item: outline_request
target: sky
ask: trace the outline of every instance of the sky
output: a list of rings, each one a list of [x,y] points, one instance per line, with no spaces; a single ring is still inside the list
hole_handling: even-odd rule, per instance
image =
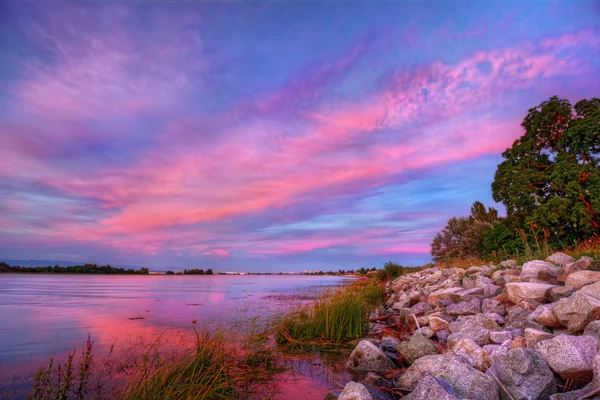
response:
[[[226,1],[50,1],[0,0],[0,259],[35,259],[145,266],[154,269],[212,268],[221,271],[294,271],[306,269],[332,270],[379,266],[389,260],[412,266],[429,261],[430,241],[451,216],[467,215],[474,200],[504,210],[491,199],[491,182],[502,152],[523,133],[520,124],[528,110],[554,95],[575,101],[600,95],[600,4],[596,1],[364,1]]]

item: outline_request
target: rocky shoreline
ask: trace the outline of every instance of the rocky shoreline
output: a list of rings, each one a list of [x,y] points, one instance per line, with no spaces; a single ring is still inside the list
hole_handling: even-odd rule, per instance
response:
[[[500,399],[550,399],[555,400],[600,399],[600,354],[597,347],[600,334],[600,274],[593,259],[585,257],[576,260],[564,253],[556,253],[544,261],[534,260],[520,266],[512,259],[497,265],[474,266],[467,269],[453,268],[431,268],[404,275],[388,283],[386,302],[372,318],[370,338],[360,341],[349,357],[346,367],[357,379],[346,384],[342,392],[329,394],[326,399],[351,400],[387,400],[401,398],[414,400],[455,399],[495,400]]]

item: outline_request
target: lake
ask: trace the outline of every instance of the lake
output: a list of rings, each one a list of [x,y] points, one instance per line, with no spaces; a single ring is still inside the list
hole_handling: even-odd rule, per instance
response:
[[[59,357],[82,347],[89,334],[96,350],[107,351],[113,344],[118,348],[142,341],[150,341],[162,334],[190,330],[195,327],[224,326],[255,317],[268,316],[289,305],[305,301],[327,288],[349,282],[347,278],[324,276],[222,276],[198,276],[56,275],[0,274],[0,393],[16,377],[28,376],[51,356]],[[293,379],[298,386],[299,399],[323,398],[322,394],[327,392],[329,383],[319,370],[300,363]],[[294,388],[287,388],[287,394],[280,398],[294,398]],[[318,366],[320,361],[313,361],[308,364]],[[311,387],[316,396],[310,396]],[[12,383],[11,388],[19,385]]]

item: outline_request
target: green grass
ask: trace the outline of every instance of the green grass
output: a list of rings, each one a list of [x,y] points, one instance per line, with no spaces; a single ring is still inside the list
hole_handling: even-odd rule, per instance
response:
[[[370,313],[374,307],[382,302],[383,294],[381,286],[373,280],[364,280],[322,295],[313,303],[285,315],[278,321],[276,329],[276,339],[278,343],[291,345],[295,347],[299,345],[326,343],[341,343],[358,338],[364,335]]]

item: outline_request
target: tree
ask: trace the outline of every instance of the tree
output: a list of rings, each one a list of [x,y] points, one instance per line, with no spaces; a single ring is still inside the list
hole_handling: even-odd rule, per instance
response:
[[[213,273],[212,268],[211,270],[210,268],[206,270],[204,274],[207,275],[213,275]]]
[[[504,203],[510,223],[520,227],[527,226],[543,230],[544,234],[555,244],[564,247],[600,231],[600,99],[582,100],[572,106],[568,100],[553,97],[529,111],[522,124],[526,132],[502,154],[504,161],[498,166],[492,186],[493,200]]]
[[[363,267],[361,267],[359,271],[359,272],[361,275],[365,275],[367,274],[367,270]]]
[[[167,271],[166,271],[165,275],[173,275],[175,274],[174,271],[169,270]]]
[[[449,219],[444,229],[434,237],[431,247],[431,251],[432,257],[436,262],[444,260],[474,258],[480,258],[482,255],[482,243],[486,235],[493,225],[499,221],[497,209],[491,208],[486,209],[482,202],[476,201],[471,208],[471,215],[468,217],[453,217]]]

